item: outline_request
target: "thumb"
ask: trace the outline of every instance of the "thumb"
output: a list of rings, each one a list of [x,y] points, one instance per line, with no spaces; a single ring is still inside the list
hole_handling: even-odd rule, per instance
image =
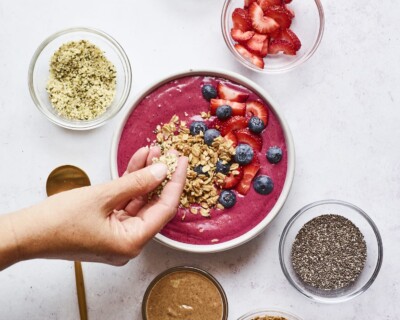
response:
[[[144,168],[129,174],[127,174],[115,180],[104,185],[110,201],[108,203],[112,208],[121,203],[136,197],[144,195],[155,189],[167,176],[168,168],[164,163],[157,163]]]

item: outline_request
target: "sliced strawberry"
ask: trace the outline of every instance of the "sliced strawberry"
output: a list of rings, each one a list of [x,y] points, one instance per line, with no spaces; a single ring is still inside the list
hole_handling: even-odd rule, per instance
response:
[[[244,46],[237,44],[235,44],[235,48],[242,57],[251,63],[258,67],[262,69],[264,68],[264,60],[260,57],[254,54],[247,50]]]
[[[231,31],[231,35],[233,39],[234,40],[238,42],[245,42],[252,38],[255,32],[253,31],[248,31],[244,32],[241,30],[232,28]]]
[[[260,163],[258,157],[253,158],[253,162],[245,166],[243,166],[243,177],[242,179],[236,187],[236,189],[240,194],[245,195],[247,194],[250,188],[252,181],[256,175],[260,168]]]
[[[246,115],[245,114],[246,104],[228,100],[222,99],[211,99],[210,102],[210,111],[211,115],[215,115],[218,107],[223,105],[227,105],[231,106],[233,115],[242,116]]]
[[[267,16],[271,18],[278,23],[281,28],[289,28],[292,22],[293,17],[292,13],[287,10],[284,6],[278,5],[274,5],[276,6],[271,6],[266,9],[265,14]]]
[[[282,29],[279,37],[275,38],[278,39],[285,40],[293,44],[294,50],[297,51],[301,48],[301,42],[297,36],[292,30],[288,29]]]
[[[246,104],[246,112],[251,116],[256,116],[262,120],[264,123],[266,127],[268,123],[268,111],[265,105],[262,103],[258,101],[251,101]]]
[[[251,133],[249,129],[245,128],[246,129],[241,129],[236,131],[235,134],[237,138],[238,143],[245,143],[251,146],[253,150],[261,151],[263,142],[261,136]]]
[[[296,51],[293,44],[290,42],[285,40],[275,39],[270,42],[269,47],[268,53],[271,54],[276,54],[280,52],[282,52],[288,55],[296,55]]]
[[[291,2],[293,0],[283,0],[284,3],[287,4]]]
[[[249,31],[252,29],[252,25],[250,17],[248,11],[244,9],[240,8],[236,8],[232,13],[232,17],[234,29],[239,29],[244,32]]]
[[[232,88],[225,85],[221,83],[219,83],[217,88],[218,94],[218,96],[222,99],[238,102],[242,102],[246,101],[249,96],[249,94]]]
[[[282,0],[257,0],[258,3],[264,12],[267,8],[268,7],[274,5],[280,5],[282,4]]]
[[[244,7],[247,8],[252,4],[250,3],[256,2],[256,0],[244,0]]]
[[[210,129],[215,129],[219,130],[222,124],[222,121],[217,118],[218,117],[214,117],[209,120],[211,121],[208,121],[207,126]]]
[[[241,116],[235,116],[231,118],[223,123],[222,124],[220,130],[222,136],[226,136],[229,132],[231,132],[235,130],[243,129],[247,127],[248,120],[245,117]]]
[[[261,56],[263,57],[267,56],[268,52],[269,44],[269,38],[267,37],[264,42],[261,50]]]
[[[279,24],[272,18],[270,17],[264,16],[264,12],[258,4],[254,2],[250,5],[249,10],[249,14],[253,28],[258,32],[263,34],[270,33],[279,28]]]
[[[238,142],[237,138],[235,134],[236,133],[230,132],[224,136],[225,139],[232,142],[232,146],[235,147],[237,146]]]
[[[247,40],[246,46],[250,51],[260,56],[264,45],[265,40],[269,37],[268,36],[263,34],[255,33],[253,37],[248,41]]]
[[[236,170],[240,173],[236,175],[234,175],[231,173],[228,174],[225,178],[223,183],[221,187],[224,189],[231,189],[237,185],[242,179],[243,175],[243,169],[244,168],[240,167]]]
[[[294,17],[295,19],[295,14],[294,10],[289,7],[290,6],[284,5],[284,7],[291,15],[293,20]]]

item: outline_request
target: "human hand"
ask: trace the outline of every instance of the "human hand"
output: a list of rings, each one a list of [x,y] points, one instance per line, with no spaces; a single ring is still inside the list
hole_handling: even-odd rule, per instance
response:
[[[22,210],[8,216],[12,227],[19,256],[18,260],[37,258],[55,258],[60,259],[101,262],[121,266],[140,253],[143,247],[175,214],[186,179],[187,158],[179,157],[177,169],[159,197],[148,203],[147,194],[158,186],[165,178],[167,174],[167,166],[163,164],[157,164],[151,165],[151,158],[160,156],[160,149],[156,147],[151,149],[141,148],[134,154],[129,163],[127,171],[124,176],[113,181],[100,185],[80,188],[54,195],[36,206]]]

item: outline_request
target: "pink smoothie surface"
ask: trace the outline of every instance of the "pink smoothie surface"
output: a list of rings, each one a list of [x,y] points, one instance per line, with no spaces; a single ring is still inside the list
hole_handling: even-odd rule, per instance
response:
[[[265,130],[261,133],[263,140],[263,146],[259,156],[261,167],[258,173],[270,176],[274,183],[274,190],[268,195],[259,195],[252,187],[246,196],[237,194],[237,202],[232,208],[222,210],[212,209],[210,218],[203,217],[199,214],[192,214],[189,209],[179,208],[177,214],[165,227],[161,232],[164,236],[180,242],[192,244],[215,244],[229,241],[242,235],[253,228],[265,218],[277,202],[283,188],[287,172],[287,150],[283,130],[275,114],[268,107],[269,115],[269,121]],[[189,124],[194,119],[199,120],[198,115],[203,111],[209,111],[209,102],[203,98],[201,91],[202,86],[209,83],[215,86],[220,82],[250,94],[248,101],[257,100],[267,105],[260,97],[247,88],[225,79],[205,76],[190,76],[177,79],[160,86],[143,99],[131,113],[126,122],[121,135],[117,155],[118,172],[120,176],[125,172],[130,158],[139,148],[148,145],[155,140],[154,130],[158,124],[169,122],[172,116],[176,114],[182,120],[186,120]],[[266,152],[270,146],[279,146],[283,152],[283,159],[277,164],[270,164],[266,158]]]

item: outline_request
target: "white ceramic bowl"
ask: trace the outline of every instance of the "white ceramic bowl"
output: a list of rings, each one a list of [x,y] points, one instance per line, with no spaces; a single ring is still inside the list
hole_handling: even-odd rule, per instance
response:
[[[118,178],[117,157],[118,147],[121,135],[126,122],[133,109],[149,94],[157,88],[162,85],[176,79],[188,76],[194,76],[205,75],[224,78],[240,84],[252,90],[269,104],[270,108],[277,117],[284,133],[287,149],[287,157],[288,165],[286,179],[281,193],[275,205],[262,221],[252,229],[237,238],[221,243],[205,245],[189,244],[176,241],[166,237],[161,234],[157,234],[155,239],[169,247],[185,251],[199,253],[207,253],[224,251],[238,246],[247,242],[255,237],[262,232],[271,221],[277,216],[288,196],[293,181],[295,164],[294,145],[289,128],[281,113],[277,104],[270,96],[267,92],[255,83],[248,79],[238,74],[228,71],[211,69],[213,70],[191,70],[174,74],[167,77],[151,85],[136,97],[133,104],[130,108],[126,108],[124,117],[117,127],[113,138],[111,152],[111,173],[113,178]]]

